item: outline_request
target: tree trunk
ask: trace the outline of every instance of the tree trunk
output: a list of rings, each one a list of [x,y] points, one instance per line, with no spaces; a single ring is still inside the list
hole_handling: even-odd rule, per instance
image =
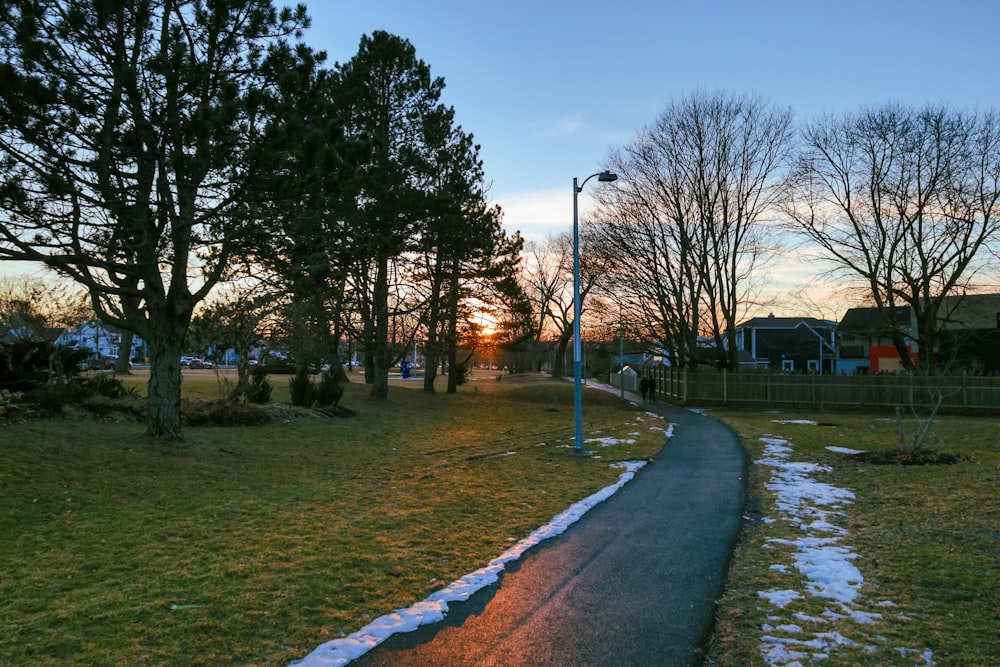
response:
[[[363,367],[365,379],[365,384],[370,385],[374,384],[374,370],[375,366],[373,354],[366,350],[363,355],[364,359],[364,365]]]
[[[375,322],[372,379],[372,387],[371,394],[372,398],[384,400],[388,398],[388,377],[391,353],[389,346],[389,317],[388,258],[379,258],[373,297],[373,311]]]
[[[424,350],[425,357],[424,370],[424,381],[423,388],[424,392],[435,393],[434,383],[437,376],[437,368],[439,357],[437,350],[437,341],[435,337],[432,344],[429,338]]]
[[[179,360],[181,355],[182,339],[171,338],[166,340],[147,340],[152,355],[148,388],[148,401],[147,434],[164,440],[182,440],[180,405],[181,371]]]
[[[125,330],[121,334],[121,340],[118,351],[118,358],[116,362],[114,370],[115,374],[130,374],[131,351],[132,352],[134,336],[133,332]]]
[[[566,355],[572,333],[572,327],[568,327],[560,336],[556,345],[551,373],[551,377],[556,378],[562,378],[567,377],[566,366],[567,368]]]
[[[350,380],[344,368],[342,361],[337,354],[333,353],[330,358],[328,374],[338,382],[343,383],[349,383]]]
[[[449,366],[447,388],[446,393],[457,393],[458,379],[458,375],[461,371],[460,364],[457,363],[457,347],[451,346],[447,354]]]

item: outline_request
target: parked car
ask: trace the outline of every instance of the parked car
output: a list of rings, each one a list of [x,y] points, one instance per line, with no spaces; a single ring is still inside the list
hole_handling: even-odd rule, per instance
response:
[[[200,369],[211,369],[215,367],[213,362],[196,357],[182,356],[180,362],[181,368]]]
[[[93,357],[80,363],[81,370],[114,370],[118,360],[118,355],[108,355],[110,356]],[[130,360],[129,366],[131,369],[132,363]]]

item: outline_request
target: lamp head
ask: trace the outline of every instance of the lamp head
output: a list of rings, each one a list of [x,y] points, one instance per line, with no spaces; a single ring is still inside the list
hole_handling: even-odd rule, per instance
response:
[[[608,171],[599,172],[598,179],[599,182],[612,182],[617,180],[618,178],[616,174],[612,172]]]

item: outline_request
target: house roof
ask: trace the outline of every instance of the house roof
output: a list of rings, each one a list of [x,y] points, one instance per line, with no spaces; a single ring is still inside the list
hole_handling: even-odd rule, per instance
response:
[[[883,333],[897,327],[908,327],[910,323],[910,307],[895,307],[891,310],[884,310],[877,307],[866,307],[852,308],[847,311],[841,321],[838,328],[840,332],[845,333],[865,334],[872,333]]]
[[[1000,320],[1000,294],[971,294],[948,296],[944,298],[939,313],[940,326],[943,330],[954,329],[996,329]]]
[[[773,314],[766,317],[755,317],[744,322],[737,326],[737,330],[742,329],[774,329],[787,330],[794,329],[800,325],[805,324],[813,328],[832,328],[836,326],[835,322],[820,319],[813,317],[775,317]]]

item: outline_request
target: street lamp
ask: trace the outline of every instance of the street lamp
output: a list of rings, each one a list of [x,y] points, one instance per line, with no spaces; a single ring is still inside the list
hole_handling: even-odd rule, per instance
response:
[[[582,355],[581,332],[580,264],[579,245],[578,195],[582,190],[587,181],[596,176],[599,182],[612,182],[617,180],[617,175],[609,171],[604,171],[590,175],[580,184],[575,176],[573,182],[573,275],[574,321],[573,329],[574,339],[574,400],[575,422],[575,441],[574,454],[583,455],[582,416],[582,380],[581,363]]]
[[[624,327],[623,310],[621,302],[619,302],[620,312],[619,322],[620,326],[619,337],[619,374],[620,396],[621,400],[625,400],[624,383],[624,358],[623,345]]]

